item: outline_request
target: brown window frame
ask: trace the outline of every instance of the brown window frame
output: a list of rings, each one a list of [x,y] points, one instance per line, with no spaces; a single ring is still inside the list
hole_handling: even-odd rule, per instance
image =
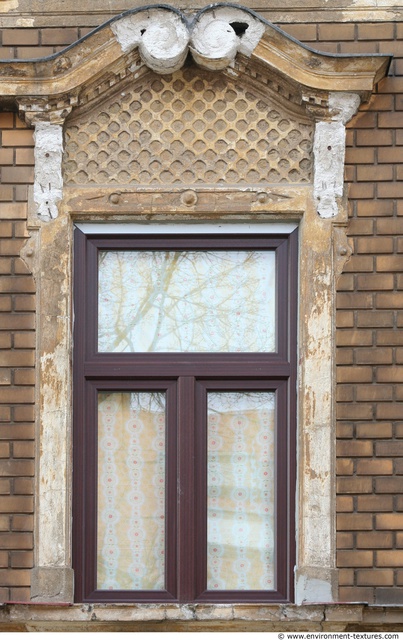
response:
[[[73,530],[73,565],[75,572],[75,601],[80,602],[155,602],[204,603],[233,602],[280,603],[293,601],[295,553],[296,388],[297,342],[298,230],[289,233],[253,234],[107,235],[74,231],[74,296],[75,314],[74,337]],[[246,248],[272,250],[276,251],[277,351],[270,353],[103,353],[97,352],[98,278],[98,250],[150,249],[191,250],[216,249],[237,250]],[[217,391],[267,390],[276,392],[277,475],[276,514],[276,550],[277,588],[272,591],[207,591],[206,586],[207,437],[206,396],[209,389]],[[96,589],[97,441],[96,400],[98,391],[165,390],[167,395],[166,556],[166,589],[162,591],[105,591]]]

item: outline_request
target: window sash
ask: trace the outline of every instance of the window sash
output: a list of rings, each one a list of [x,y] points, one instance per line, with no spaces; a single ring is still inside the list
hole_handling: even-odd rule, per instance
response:
[[[277,256],[277,289],[278,329],[276,353],[211,353],[103,354],[97,350],[97,251],[106,247],[151,246],[207,247],[218,240],[211,236],[169,238],[149,236],[139,238],[87,236],[76,230],[75,249],[75,348],[74,371],[75,388],[74,401],[74,543],[73,548],[77,601],[134,602],[230,602],[239,601],[262,602],[286,602],[292,600],[295,545],[294,534],[296,342],[297,234],[276,236],[219,237],[219,245],[235,246],[260,246],[274,248]],[[165,390],[167,394],[167,513],[171,519],[167,526],[166,589],[159,592],[102,591],[96,590],[96,528],[97,514],[96,493],[96,411],[98,390]],[[206,539],[207,500],[206,461],[207,421],[204,409],[208,390],[275,390],[277,399],[278,455],[282,462],[275,473],[283,475],[277,479],[276,513],[277,565],[277,589],[270,591],[208,591],[206,573],[207,562]],[[177,509],[177,491],[182,499]]]

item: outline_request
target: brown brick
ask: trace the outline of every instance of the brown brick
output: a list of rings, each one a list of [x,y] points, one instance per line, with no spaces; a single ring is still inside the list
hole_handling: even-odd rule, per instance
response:
[[[14,407],[13,412],[14,422],[22,422],[33,421],[35,418],[35,412],[34,405],[26,405],[24,406],[18,406]]]
[[[368,330],[347,330],[341,330],[337,332],[337,346],[343,346],[372,345],[372,331]]]
[[[377,184],[377,193],[379,198],[403,198],[403,185],[399,182],[391,182],[387,184],[381,183]],[[5,171],[8,169],[6,168],[3,170]]]
[[[25,221],[15,221],[13,226],[14,228],[14,237],[28,238],[29,235]],[[15,272],[16,275],[19,274],[23,275],[28,274],[32,275],[28,268],[21,259],[15,258],[16,267],[18,264],[18,268],[16,268]]]
[[[357,33],[358,40],[375,40],[379,42],[379,40],[393,40],[394,36],[394,24],[390,23],[382,24],[380,21],[375,23],[363,23],[357,25],[358,31],[358,35]]]
[[[11,418],[11,412],[9,407],[4,407],[0,406],[0,422],[9,422]]]
[[[361,129],[356,132],[358,146],[371,146],[369,147],[377,146],[382,147],[386,146],[390,146],[393,144],[393,140],[392,131],[379,131],[371,129]]]
[[[389,216],[393,215],[393,211],[394,207],[393,200],[363,200],[356,203],[357,215],[363,217],[374,217]]]
[[[399,94],[403,93],[403,78],[397,77],[387,77],[380,81],[377,89],[379,93],[386,93],[388,94],[399,93]]]
[[[394,323],[394,316],[393,311],[357,311],[357,327],[393,327]],[[342,313],[348,313],[347,311]]]
[[[399,477],[379,477],[375,479],[375,489],[377,493],[396,494],[401,493],[402,489],[402,479]]]
[[[44,57],[48,56],[53,54],[53,47],[50,46],[46,47],[42,47],[36,46],[38,47],[17,47],[16,54],[17,59],[30,59]]]
[[[382,164],[383,165],[363,165],[357,167],[357,179],[359,182],[364,181],[389,181],[393,180],[393,165]]]
[[[375,495],[361,495],[357,497],[357,510],[360,512],[378,512],[391,511],[393,507],[393,496],[387,496],[383,495],[379,496]]]
[[[14,333],[14,348],[19,349],[24,349],[35,348],[35,332],[25,332],[23,333]]]
[[[383,113],[379,114],[378,119],[378,127],[381,128],[389,128],[387,129],[394,128],[400,129],[403,127],[401,115],[398,111],[395,113]]]
[[[376,410],[376,418],[383,420],[398,420],[403,419],[403,402],[399,403],[395,402],[397,403],[391,404],[387,403],[385,404],[381,404],[377,405]]]
[[[362,274],[357,276],[357,290],[392,290],[394,287],[394,279],[392,274]]]
[[[35,369],[19,369],[14,372],[14,384],[19,385],[31,385],[35,384]]]
[[[396,547],[398,548],[402,548],[403,546],[403,532],[396,532]]]
[[[393,461],[394,467],[394,471],[395,475],[403,475],[403,458],[398,458]],[[403,496],[397,496],[396,499],[396,509],[400,511],[401,510],[403,510]]]
[[[9,555],[7,551],[0,551],[0,567],[3,568],[8,568],[8,555]]]
[[[366,551],[345,550],[337,552],[337,567],[373,567],[373,551]],[[384,566],[389,566],[387,565],[381,565]]]
[[[10,589],[10,601],[14,602],[29,603],[31,602],[31,592],[30,587],[14,587]]]
[[[336,511],[342,513],[342,512],[346,513],[353,512],[354,510],[354,500],[352,496],[337,496],[336,501]]]
[[[0,351],[0,366],[23,367],[29,367],[35,365],[35,355],[34,351],[24,351],[20,350],[18,351]]]
[[[30,496],[3,496],[0,502],[0,513],[12,513],[14,512],[25,513],[23,512],[30,513],[33,511],[33,498]]]
[[[0,333],[0,349],[7,349],[11,347],[11,334],[7,333],[4,334]]]
[[[391,550],[379,550],[376,554],[376,566],[383,567],[398,567],[400,568],[403,564],[403,551],[397,550],[389,551]]]
[[[34,524],[32,515],[22,514],[12,515],[12,521],[11,530],[17,532],[33,532],[33,524]]]
[[[339,569],[338,574],[338,581],[340,586],[346,586],[353,585],[354,583],[354,579],[355,573],[353,569]]]
[[[370,219],[366,218],[355,218],[350,220],[348,228],[348,235],[351,236],[372,235],[374,227],[374,221]]]
[[[376,330],[376,342],[379,346],[388,345],[403,345],[403,331],[381,330]]]
[[[374,423],[365,423],[357,424],[356,431],[356,438],[385,438],[392,437],[392,422],[380,422],[378,421]]]
[[[33,131],[29,129],[21,130],[2,131],[2,143],[3,147],[12,147],[17,146],[32,147],[34,146]]]
[[[2,170],[2,181],[5,183],[34,183],[34,172],[33,167],[20,166],[18,167],[4,167]]]
[[[337,381],[341,383],[365,383],[372,382],[372,369],[369,367],[360,366],[352,367],[345,367],[341,366],[337,368]]]
[[[336,424],[336,434],[338,438],[352,438],[354,429],[353,428],[353,424],[348,422],[344,422],[338,421]]]
[[[353,291],[354,289],[354,278],[353,274],[343,274],[338,278],[337,285],[337,289],[340,291]]]
[[[0,584],[6,584],[9,586],[30,586],[30,570],[8,569],[0,569]]]
[[[0,476],[33,476],[35,470],[33,460],[7,460],[3,461],[0,467]]]
[[[42,45],[67,45],[71,44],[76,41],[79,37],[78,33],[78,29],[72,27],[70,28],[50,28],[42,29],[41,41]]]
[[[34,403],[35,400],[33,387],[5,387],[0,389],[0,403],[6,404],[29,403]]]
[[[34,427],[32,424],[24,425],[20,425],[10,424],[12,425],[0,424],[0,440],[16,440],[21,439],[25,440],[30,439],[34,439],[35,435]]]
[[[339,602],[365,602],[371,604],[374,602],[375,595],[374,594],[374,589],[369,587],[344,586],[339,588]]]
[[[4,532],[5,531],[9,531],[10,527],[10,516],[8,515],[0,515],[0,531]]]
[[[393,251],[393,238],[385,237],[373,237],[369,238],[365,237],[361,237],[356,239],[356,249],[358,253],[375,253],[373,254],[392,253]]]
[[[374,459],[372,460],[357,460],[357,467],[356,471],[357,475],[393,475],[393,462],[387,459],[381,460]]]
[[[375,161],[375,149],[370,147],[357,148],[349,147],[346,149],[345,162],[348,164],[373,164]],[[393,162],[392,160],[387,162]]]
[[[10,554],[11,556],[11,564],[10,562],[12,568],[33,568],[33,551],[14,551]]]
[[[14,121],[15,115],[14,113],[10,112],[2,112],[0,115],[0,129],[13,129],[15,125]]]
[[[371,404],[355,404],[351,403],[347,404],[342,403],[338,403],[337,408],[337,418],[347,420],[370,420],[373,416],[373,408]]]
[[[29,276],[16,276],[12,277],[4,278],[0,280],[0,293],[14,292],[17,293],[25,292],[29,293],[31,292],[35,292],[35,284],[33,278]]]
[[[350,458],[338,458],[336,461],[336,473],[339,475],[352,475],[354,470],[353,460]]]
[[[374,267],[374,260],[372,256],[362,256],[353,255],[350,259],[344,266],[344,272],[352,272],[356,273],[363,272],[372,272]]]
[[[14,495],[33,495],[34,491],[34,481],[33,477],[27,478],[20,477],[14,479]]]
[[[362,586],[392,586],[394,582],[394,573],[392,569],[387,569],[383,570],[357,570],[357,585]]]
[[[352,533],[348,532],[338,532],[336,535],[336,548],[339,549],[350,549],[354,548],[354,537]]]
[[[371,364],[375,365],[380,364],[391,364],[393,361],[393,353],[391,348],[385,347],[382,348],[378,347],[379,348],[367,349],[356,349],[356,363],[359,365]]]
[[[373,445],[372,441],[368,440],[368,441],[363,440],[357,441],[345,441],[339,440],[336,445],[337,451],[337,455],[343,457],[371,457],[373,454]]]
[[[375,296],[376,303],[376,307],[380,309],[401,309],[403,304],[403,293],[397,292],[391,293],[377,293]]]
[[[373,304],[373,297],[371,293],[352,293],[347,292],[343,293],[337,293],[337,308],[340,309],[350,309],[348,308],[359,309],[372,308]]]
[[[323,23],[318,25],[318,40],[329,41],[350,40],[354,40],[355,32],[355,28],[354,24],[330,23]]]
[[[385,385],[371,385],[367,386],[361,386],[357,387],[356,398],[358,402],[383,402],[392,401],[393,397],[393,387]]]
[[[356,540],[357,548],[362,549],[388,549],[393,547],[393,532],[379,532],[367,531],[365,532],[358,532],[356,535]]]
[[[5,204],[5,203],[0,204],[0,219],[21,219],[26,218],[27,214],[27,203],[22,202],[20,203],[9,203]]]
[[[15,161],[16,165],[34,165],[34,148],[16,148],[16,154]]]
[[[13,448],[13,453],[15,458],[30,458],[34,457],[35,451],[34,446],[34,442],[29,442],[19,441],[14,443]]]
[[[352,311],[337,311],[336,316],[336,327],[341,328],[353,327],[354,325],[354,312]]]
[[[352,385],[337,385],[336,392],[336,398],[338,402],[352,402],[354,399],[354,389]]]
[[[10,456],[10,444],[7,442],[1,442],[0,445],[0,458],[9,458]]]
[[[384,147],[378,149],[378,163],[398,163],[403,162],[403,155],[401,147]]]
[[[376,526],[375,528],[378,530],[388,530],[386,531],[395,530],[403,530],[403,514],[399,513],[383,513],[381,514],[376,514],[375,518]]]
[[[348,531],[357,530],[372,530],[373,526],[372,522],[373,520],[372,514],[362,513],[341,513],[337,515],[337,530],[339,531],[344,530]]]
[[[31,29],[27,28],[19,29],[14,28],[10,29],[4,29],[3,34],[3,45],[9,45],[13,46],[20,45],[30,46],[39,44],[39,33],[38,29]]]
[[[36,307],[36,299],[34,295],[14,295],[14,308],[16,312],[29,311],[35,311]]]
[[[378,43],[374,42],[340,42],[340,53],[345,54],[362,54],[377,53],[378,47]]]
[[[10,385],[11,383],[11,370],[3,369],[1,370],[0,371],[0,385]]]
[[[6,185],[0,185],[0,202],[9,202],[13,200],[14,198],[14,191],[12,186]],[[0,207],[1,207],[5,205],[0,205]]]
[[[349,183],[348,194],[351,199],[360,199],[375,198],[375,185],[371,182],[363,182],[359,183]]]
[[[337,484],[337,492],[340,494],[345,494],[372,493],[372,479],[368,477],[347,477],[345,478],[339,477],[336,482]],[[382,481],[386,478],[381,478]]]
[[[4,166],[7,165],[12,165],[14,161],[14,150],[10,148],[6,149],[0,149],[0,164]]]
[[[354,353],[353,349],[339,348],[338,348],[336,352],[336,364],[339,365],[344,365],[353,364],[354,357]]]
[[[394,457],[403,457],[403,441],[390,441],[386,440],[384,441],[380,441],[375,443],[376,453],[377,456]]]
[[[0,494],[3,495],[9,495],[12,493],[11,488],[11,480],[2,478],[0,480]]]

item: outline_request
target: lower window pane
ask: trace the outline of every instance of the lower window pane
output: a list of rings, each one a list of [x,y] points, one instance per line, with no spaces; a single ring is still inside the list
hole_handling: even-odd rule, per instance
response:
[[[210,392],[208,396],[208,540],[207,561],[208,567],[207,586],[208,590],[271,590],[276,588],[274,557],[275,553],[274,517],[275,501],[275,394],[271,392]]]
[[[165,394],[160,392],[101,392],[98,397],[98,491],[97,588],[105,590],[162,590],[165,586]]]

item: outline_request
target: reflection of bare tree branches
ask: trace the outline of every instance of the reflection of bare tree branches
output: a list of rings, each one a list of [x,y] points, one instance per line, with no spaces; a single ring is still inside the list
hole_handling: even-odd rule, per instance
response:
[[[272,391],[254,391],[230,392],[227,391],[223,392],[208,392],[208,412],[220,414],[229,413],[233,414],[239,412],[268,410],[273,411],[275,404],[275,393]]]
[[[270,251],[106,251],[100,253],[99,265],[100,351],[274,351],[274,323],[275,305],[274,286],[275,264],[274,253]]]
[[[135,412],[158,413],[165,412],[166,401],[165,398],[165,392],[154,392],[150,391],[140,392],[131,391],[115,392],[117,391],[108,392],[99,392],[98,397],[98,406],[106,402],[111,402],[115,403],[120,407],[129,406],[131,411]]]

